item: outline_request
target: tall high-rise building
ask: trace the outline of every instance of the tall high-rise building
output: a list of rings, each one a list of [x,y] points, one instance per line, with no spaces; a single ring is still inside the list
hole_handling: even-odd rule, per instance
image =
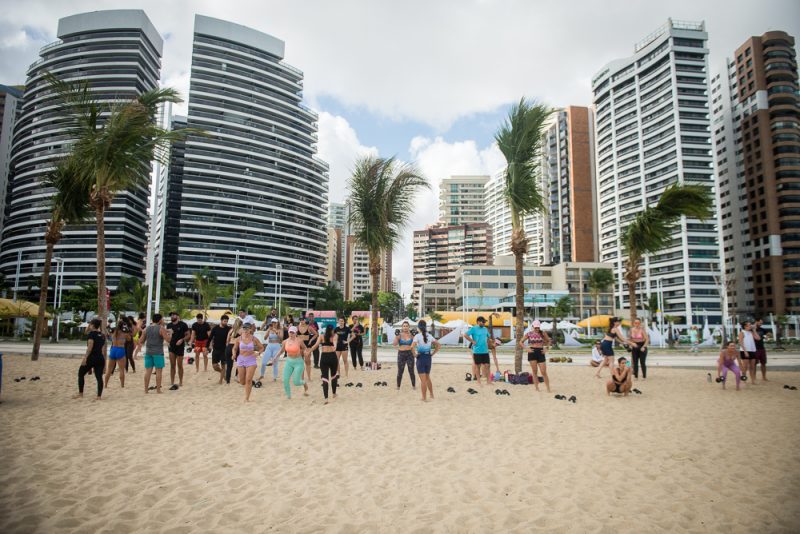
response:
[[[741,315],[800,314],[800,118],[798,90],[798,73],[794,38],[783,31],[770,31],[761,36],[748,38],[725,63],[724,68],[712,80],[712,111],[717,170],[717,191],[720,208],[719,218],[728,302],[728,313]]]
[[[634,56],[613,61],[601,69],[592,79],[596,140],[595,147],[600,261],[613,264],[616,278],[616,298],[620,308],[628,308],[628,291],[623,279],[626,257],[621,239],[627,226],[645,206],[655,204],[666,187],[677,183],[713,186],[708,95],[706,32],[704,23],[669,21],[635,46]],[[720,302],[715,276],[719,273],[719,257],[715,202],[714,217],[704,221],[682,218],[671,237],[671,244],[659,253],[647,256],[641,266],[642,276],[638,285],[638,294],[644,298],[662,289],[666,313],[684,318],[694,324],[702,322],[707,315],[709,321],[717,324],[721,321]]]
[[[345,253],[347,269],[345,274],[344,295],[345,300],[355,300],[366,293],[371,293],[373,289],[371,276],[369,270],[369,256],[365,248],[357,243],[353,235],[347,235],[345,239]],[[379,286],[376,291],[388,292],[392,290],[392,257],[391,252],[386,252],[381,259],[381,272],[379,276]]]
[[[451,176],[443,179],[440,184],[439,191],[439,221],[447,225],[456,226],[473,223],[485,222],[484,216],[485,194],[484,186],[489,180],[489,176],[479,175],[469,175],[465,176]]]
[[[37,286],[42,272],[45,246],[44,237],[53,191],[43,186],[45,175],[68,150],[70,139],[65,133],[61,112],[55,101],[57,97],[49,88],[44,76],[48,72],[67,82],[87,82],[94,98],[106,102],[117,102],[131,99],[144,92],[158,87],[162,39],[145,13],[140,10],[109,10],[79,14],[60,19],[57,32],[58,40],[41,48],[39,58],[28,70],[23,105],[16,126],[12,148],[10,186],[7,201],[7,216],[0,249],[0,270],[10,279],[15,279],[19,257],[20,279],[34,279]],[[113,290],[122,276],[143,277],[145,259],[149,188],[143,187],[133,191],[118,192],[105,216],[106,260],[107,286]],[[55,249],[55,255],[64,260],[64,288],[75,288],[79,282],[96,282],[96,227],[92,219],[83,224],[67,227]]]
[[[424,285],[453,283],[456,270],[463,265],[491,264],[493,260],[493,241],[492,227],[486,223],[476,223],[452,226],[439,223],[414,232],[413,241],[413,287],[414,301],[420,304],[420,288]]]
[[[285,44],[277,38],[238,24],[199,15],[195,17],[187,126],[204,130],[206,135],[190,135],[185,144],[179,196],[170,194],[169,213],[175,227],[164,243],[165,255],[176,254],[176,288],[188,292],[194,273],[206,266],[223,283],[230,283],[243,271],[255,274],[264,281],[264,290],[259,296],[272,300],[278,297],[293,306],[305,306],[308,292],[325,286],[327,249],[326,210],[328,190],[328,166],[316,156],[317,114],[301,104],[303,72],[283,62]]]
[[[328,248],[327,252],[328,256],[327,262],[328,266],[328,281],[335,283],[344,290],[348,273],[347,254],[346,250],[347,246],[346,239],[349,233],[348,211],[345,203],[330,202],[328,206]]]
[[[591,111],[587,107],[570,106],[555,111],[542,139],[542,171],[546,188],[542,192],[548,207],[546,231],[549,248],[546,252],[547,263],[578,262],[592,262],[596,256],[596,229],[594,224],[595,200],[594,190],[593,139]]]
[[[346,233],[348,227],[348,213],[346,204],[342,203],[330,202],[328,206],[328,226],[339,229]]]
[[[10,168],[11,149],[15,124],[21,110],[24,87],[11,87],[0,84],[0,235],[2,235],[3,224],[4,220]]]
[[[512,226],[510,209],[504,195],[505,179],[505,167],[492,175],[489,181],[484,185],[484,221],[492,227],[492,251],[493,257],[497,257],[512,254],[511,247],[511,236]],[[549,245],[547,227],[547,216],[543,213],[538,213],[526,217],[523,222],[525,233],[528,239],[528,253],[525,261],[539,266],[548,263],[548,257]],[[540,191],[545,192],[548,188],[540,168],[539,173]]]

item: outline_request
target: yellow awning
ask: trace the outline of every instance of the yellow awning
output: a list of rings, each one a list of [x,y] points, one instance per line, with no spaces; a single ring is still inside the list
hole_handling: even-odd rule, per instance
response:
[[[13,300],[0,298],[0,316],[5,317],[23,317],[34,318],[38,316],[39,306],[34,303],[22,300],[17,300],[15,303]],[[49,313],[45,313],[46,318],[50,317]]]
[[[600,329],[609,327],[609,322],[612,316],[608,315],[595,315],[581,321],[577,323],[578,327],[583,328],[591,327]],[[631,322],[623,318],[622,322],[622,326],[629,327],[631,326]]]

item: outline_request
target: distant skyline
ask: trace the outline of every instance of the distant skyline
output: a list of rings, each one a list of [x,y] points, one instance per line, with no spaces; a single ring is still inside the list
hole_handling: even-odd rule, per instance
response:
[[[418,199],[414,220],[393,260],[393,276],[401,280],[403,293],[411,292],[411,233],[436,220],[438,181],[451,174],[490,174],[504,162],[493,144],[493,133],[503,120],[509,105],[523,95],[541,100],[554,107],[591,104],[590,80],[608,61],[631,55],[635,44],[672,17],[677,20],[705,20],[708,33],[712,73],[748,37],[779,29],[800,38],[800,2],[793,0],[751,1],[678,1],[659,3],[615,0],[602,2],[504,1],[377,2],[357,1],[256,2],[250,1],[84,1],[60,2],[32,0],[5,5],[0,27],[0,84],[24,84],[27,67],[38,58],[38,48],[54,40],[59,17],[100,9],[143,8],[165,39],[161,84],[179,89],[185,97],[188,87],[193,16],[198,13],[237,22],[286,41],[286,62],[304,71],[306,103],[320,111],[319,151],[331,166],[331,201],[344,200],[344,186],[355,156],[371,152],[417,162],[433,188]]]

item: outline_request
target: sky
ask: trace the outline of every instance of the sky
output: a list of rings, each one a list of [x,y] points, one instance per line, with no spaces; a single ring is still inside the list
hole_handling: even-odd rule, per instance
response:
[[[404,239],[393,255],[393,276],[400,279],[406,296],[412,289],[411,232],[437,220],[438,184],[446,176],[460,174],[490,174],[502,166],[504,160],[492,141],[511,104],[524,95],[554,107],[591,104],[590,80],[608,61],[633,55],[633,45],[671,18],[675,20],[705,20],[709,38],[711,71],[716,71],[745,39],[772,30],[783,30],[800,38],[800,0],[678,0],[658,2],[643,0],[408,0],[399,3],[385,0],[224,1],[190,0],[73,0],[66,2],[54,0],[0,1],[0,84],[24,83],[26,68],[38,58],[38,48],[54,40],[59,17],[97,9],[143,8],[165,40],[161,83],[188,92],[193,17],[195,13],[229,20],[275,36],[286,43],[285,62],[305,72],[304,101],[319,112],[319,155],[330,164],[330,200],[343,201],[346,196],[346,181],[356,157],[371,153],[416,163],[433,188],[420,194]]]

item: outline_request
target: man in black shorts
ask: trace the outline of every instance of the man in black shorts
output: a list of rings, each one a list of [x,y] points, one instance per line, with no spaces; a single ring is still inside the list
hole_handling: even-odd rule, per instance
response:
[[[199,364],[200,354],[202,353],[204,360],[204,371],[207,371],[208,355],[208,346],[209,333],[211,329],[210,325],[206,322],[203,314],[199,312],[196,316],[196,320],[191,329],[191,342],[195,355],[195,359],[196,371],[199,372]]]
[[[181,320],[177,312],[170,312],[171,322],[165,327],[172,332],[169,347],[170,369],[171,386],[169,390],[176,390],[183,385],[183,358],[186,344],[189,340],[191,336],[191,332],[187,324]],[[176,366],[179,379],[179,385],[175,383]]]
[[[470,328],[464,335],[465,340],[472,344],[473,362],[477,368],[476,379],[481,386],[481,378],[485,377],[487,385],[489,384],[490,361],[489,348],[490,333],[486,326],[486,319],[480,315],[477,319],[477,325]]]
[[[759,318],[754,323],[753,335],[756,348],[755,356],[756,362],[756,367],[761,364],[762,381],[768,381],[766,377],[766,369],[767,355],[765,347],[765,342],[766,338],[769,334],[769,331],[763,328],[763,320]]]
[[[232,329],[228,324],[229,319],[228,315],[222,315],[220,324],[213,327],[210,333],[210,346],[212,357],[212,365],[214,370],[220,373],[219,384],[222,384],[225,377],[227,360],[225,355],[228,332]]]

